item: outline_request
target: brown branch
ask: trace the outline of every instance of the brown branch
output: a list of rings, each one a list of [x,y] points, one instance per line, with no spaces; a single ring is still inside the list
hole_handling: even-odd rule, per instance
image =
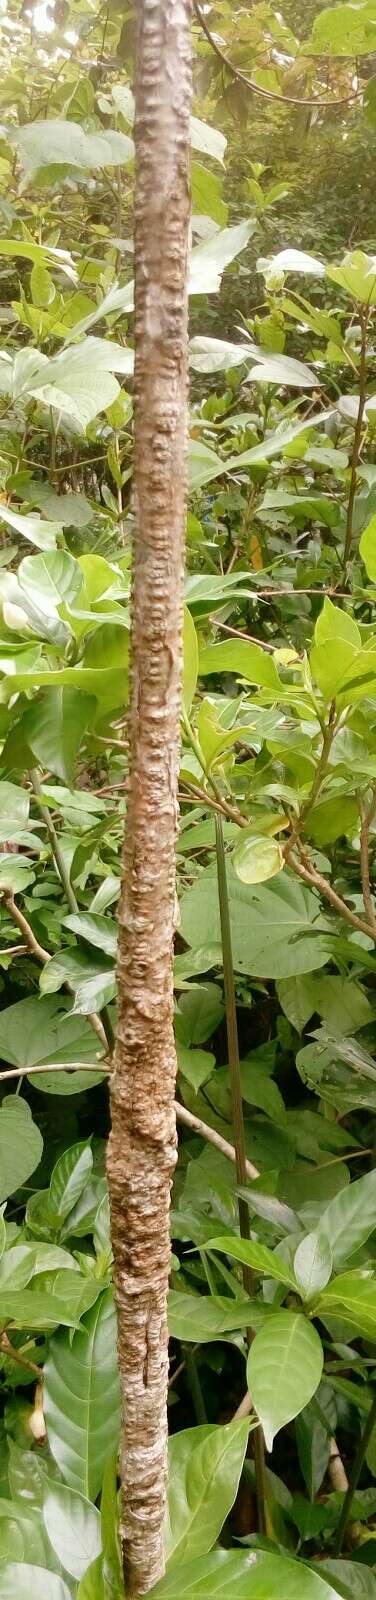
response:
[[[43,1377],[43,1369],[30,1359],[23,1355],[23,1353],[11,1344],[5,1331],[1,1334],[0,1341],[0,1349],[1,1353],[10,1359],[14,1360],[18,1364],[29,1370],[32,1374],[38,1378]]]
[[[305,864],[304,859],[295,857],[290,859],[287,846],[285,852],[285,859],[297,875],[311,887],[316,888],[340,915],[346,921],[353,927],[370,938],[376,939],[376,932],[364,921],[355,914],[347,904],[336,892],[331,885],[310,863]]]
[[[362,95],[362,90],[355,90],[345,96],[330,100],[318,98],[300,98],[289,96],[269,90],[250,79],[237,67],[233,64],[217,42],[210,30],[197,0],[193,0],[193,8],[199,23],[209,43],[223,66],[227,68],[235,79],[240,82],[257,95],[270,101],[276,101],[284,105],[292,105],[305,108],[311,108],[333,109],[356,100]]]
[[[193,1132],[199,1135],[208,1142],[214,1145],[216,1149],[236,1166],[236,1154],[234,1146],[219,1133],[208,1125],[204,1121],[176,1101],[176,1119]],[[260,1176],[259,1170],[255,1167],[253,1163],[246,1159],[246,1177],[252,1181]]]
[[[5,887],[0,890],[0,895],[13,921],[22,933],[28,948],[42,966],[51,960],[51,954],[40,945],[34,934],[31,926],[16,903],[11,890]],[[98,1014],[94,1012],[87,1015],[88,1019],[106,1051],[109,1047],[104,1027]],[[63,986],[72,994],[72,989],[67,979]]]
[[[16,903],[11,890],[5,887],[0,892],[7,911],[11,918],[22,934],[26,945],[30,952],[43,965],[50,960],[50,953],[43,948],[39,943],[34,934],[31,926]]]

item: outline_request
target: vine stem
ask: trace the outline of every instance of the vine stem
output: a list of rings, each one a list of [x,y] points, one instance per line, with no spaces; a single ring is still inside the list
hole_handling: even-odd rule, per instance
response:
[[[357,99],[362,91],[354,90],[345,96],[329,100],[318,98],[304,98],[289,96],[265,88],[249,78],[239,68],[234,65],[219,45],[210,30],[197,0],[193,0],[193,7],[198,21],[215,54],[221,62],[231,73],[235,80],[241,82],[251,91],[260,97],[286,105],[327,109],[334,109]]]
[[[216,813],[215,820],[217,871],[221,929],[227,1034],[234,1134],[236,1172],[238,1185],[243,1187],[247,1179],[247,1164],[241,1083],[234,974],[232,950],[230,914],[222,818]],[[261,1532],[265,1532],[267,1527],[267,1484],[263,1433],[259,1428],[254,1436],[253,1447],[255,1465],[259,1526]],[[250,1238],[250,1217],[246,1201],[239,1195],[238,1204],[240,1236],[246,1240]],[[252,1297],[254,1290],[254,1276],[250,1266],[243,1264],[243,1281],[246,1292]],[[248,1343],[252,1338],[252,1332],[248,1331]]]
[[[359,1442],[352,1467],[349,1482],[335,1536],[333,1546],[334,1557],[340,1556],[346,1531],[351,1515],[352,1502],[355,1494],[370,1438],[376,1422],[376,1388],[374,1398],[362,1433]]]

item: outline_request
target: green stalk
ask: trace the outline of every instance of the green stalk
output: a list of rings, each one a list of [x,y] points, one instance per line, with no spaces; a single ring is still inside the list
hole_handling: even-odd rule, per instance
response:
[[[222,820],[217,813],[215,819],[217,868],[223,962],[226,1020],[235,1150],[237,1183],[240,1188],[247,1185],[247,1164],[241,1083],[234,975],[228,890]],[[255,1465],[259,1526],[260,1532],[265,1532],[267,1525],[267,1484],[264,1445],[262,1431],[260,1427],[254,1432],[253,1447]],[[238,1206],[240,1235],[244,1239],[250,1239],[250,1218],[247,1203],[239,1195]],[[254,1291],[254,1276],[250,1267],[244,1264],[242,1270],[244,1288],[251,1297]],[[252,1339],[252,1331],[248,1330],[247,1335],[249,1344]]]
[[[340,1556],[348,1524],[350,1520],[352,1504],[359,1480],[369,1441],[376,1422],[376,1389],[374,1396],[363,1431],[360,1438],[351,1471],[348,1488],[344,1498],[342,1509],[333,1544],[333,1553],[335,1557]]]

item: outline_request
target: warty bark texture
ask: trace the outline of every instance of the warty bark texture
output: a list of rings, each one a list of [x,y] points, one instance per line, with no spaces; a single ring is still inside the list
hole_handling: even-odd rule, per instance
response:
[[[163,1528],[166,1488],[168,1347],[166,1310],[170,1261],[169,1215],[171,1182],[176,1158],[176,1123],[174,1105],[176,1062],[173,1028],[173,954],[182,635],[182,606],[186,501],[187,369],[187,268],[190,205],[189,182],[191,78],[190,24],[192,0],[137,0],[135,269],[135,517],[128,807],[119,916],[118,1024],[111,1098],[112,1129],[109,1143],[108,1166],[123,1413],[121,1460],[123,1500],[122,1535],[127,1596],[145,1594],[163,1573]]]

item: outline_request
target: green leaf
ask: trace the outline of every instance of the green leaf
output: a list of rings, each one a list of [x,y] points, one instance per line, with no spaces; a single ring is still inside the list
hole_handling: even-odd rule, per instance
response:
[[[290,1600],[336,1600],[337,1591],[327,1582],[301,1562],[293,1560],[283,1554],[273,1554],[257,1549],[246,1551],[233,1551],[217,1549],[206,1556],[179,1564],[178,1585],[175,1566],[155,1588],[155,1600],[176,1600],[182,1596],[189,1600],[201,1600],[201,1596],[208,1600],[251,1600]]]
[[[215,1056],[209,1052],[200,1049],[187,1047],[177,1040],[176,1048],[177,1054],[178,1070],[197,1093],[200,1088],[212,1075],[215,1064]]]
[[[226,224],[228,215],[228,208],[222,197],[223,182],[218,175],[211,172],[200,163],[194,161],[191,166],[191,189],[193,210],[213,218],[220,226]]]
[[[0,1109],[0,1204],[23,1185],[39,1164],[43,1150],[43,1139],[38,1127],[34,1122],[31,1111],[26,1101],[16,1094],[4,1096]]]
[[[260,647],[247,641],[237,640],[228,640],[223,643],[208,645],[201,650],[199,660],[199,675],[226,673],[235,673],[251,683],[274,691],[277,697],[281,689],[281,682],[273,658]]]
[[[119,1384],[116,1355],[116,1320],[111,1294],[107,1290],[86,1315],[81,1328],[71,1339],[60,1331],[51,1338],[45,1371],[45,1411],[49,1442],[52,1453],[68,1486],[95,1500],[101,1485],[105,1461],[117,1445],[119,1426]]]
[[[34,180],[36,175],[43,167],[60,166],[95,169],[127,163],[132,159],[134,151],[133,141],[126,135],[109,130],[87,134],[78,122],[48,119],[39,122],[35,121],[12,130],[12,138],[27,176]]]
[[[70,1592],[62,1578],[38,1566],[9,1562],[0,1565],[0,1600],[30,1600],[30,1594],[38,1595],[38,1600],[71,1600]]]
[[[188,1550],[191,1557],[206,1554],[216,1540],[235,1499],[248,1440],[249,1428],[248,1418],[221,1426],[199,1426],[174,1435],[169,1443],[169,1485],[165,1540],[166,1561],[180,1564]]]
[[[336,1594],[341,1596],[343,1600],[376,1600],[376,1575],[369,1567],[354,1560],[334,1560],[325,1557],[315,1569],[324,1580],[332,1583]]]
[[[268,1319],[266,1325],[256,1336],[252,1344],[247,1363],[247,1380],[253,1402],[263,1428],[267,1449],[271,1451],[275,1434],[288,1422],[298,1415],[311,1400],[320,1382],[323,1365],[323,1349],[317,1331],[300,1312],[280,1311]]]
[[[198,641],[195,626],[188,607],[184,606],[183,633],[183,674],[182,693],[184,709],[189,714],[195,692],[198,673]]]
[[[239,223],[234,226],[217,231],[212,237],[196,246],[190,254],[189,293],[204,295],[218,291],[220,287],[223,271],[245,248],[255,228],[255,223],[253,219]]]
[[[337,1317],[352,1330],[353,1335],[358,1335],[372,1341],[376,1341],[376,1279],[370,1275],[361,1276],[355,1272],[350,1271],[333,1279],[316,1302],[315,1314],[324,1319]]]
[[[60,994],[38,998],[34,997],[22,1000],[0,1012],[0,1055],[11,1065],[17,1066],[28,1072],[36,1065],[52,1062],[63,1063],[72,1060],[92,1061],[95,1043],[90,1025],[72,1014],[70,1001]]]
[[[362,250],[356,250],[345,255],[343,261],[339,267],[331,266],[327,267],[327,277],[336,284],[343,288],[355,301],[363,303],[368,306],[376,304],[376,274],[374,258],[367,255]],[[373,17],[374,41],[376,37],[376,22]]]
[[[254,1308],[250,1299],[237,1299],[216,1295],[207,1296],[186,1294],[175,1290],[170,1290],[168,1306],[169,1335],[184,1342],[205,1343],[215,1341],[225,1335],[244,1327],[254,1326],[253,1313],[260,1311],[260,1326],[264,1319],[262,1306]]]
[[[96,710],[96,700],[76,689],[67,687],[57,688],[50,687],[44,690],[24,714],[22,724],[28,744],[41,765],[56,774],[69,786],[73,786],[75,765],[83,737]]]
[[[117,950],[117,932],[114,920],[96,913],[83,912],[81,913],[73,913],[64,918],[64,925],[90,944],[101,949],[102,953],[110,957],[115,957]]]
[[[326,1286],[331,1275],[332,1267],[332,1255],[330,1239],[330,1235],[321,1232],[320,1226],[317,1231],[309,1234],[302,1240],[296,1251],[294,1259],[294,1272],[301,1293],[304,1299],[309,1299]]]
[[[34,514],[17,514],[1,502],[0,511],[0,522],[3,522],[40,550],[55,550],[57,537],[61,530],[59,522],[45,520]]]
[[[376,515],[374,515],[363,531],[360,540],[359,549],[368,574],[372,581],[376,581]]]
[[[305,42],[305,53],[310,54],[342,56],[352,57],[373,52],[376,47],[375,41],[376,23],[373,0],[369,0],[364,4],[337,4],[334,8],[324,9],[314,20],[311,38]]]
[[[286,870],[268,885],[253,886],[243,884],[236,877],[229,862],[227,874],[231,922],[234,966],[236,971],[262,977],[284,977],[313,970],[324,965],[329,958],[320,939],[320,929],[325,927],[316,896],[290,875]],[[212,870],[208,869],[193,886],[184,891],[181,901],[181,935],[193,948],[218,945],[221,937],[217,881]]]
[[[193,148],[223,163],[224,159],[227,142],[225,135],[221,132],[195,116],[191,116],[190,123],[191,144]]]
[[[55,296],[55,288],[49,272],[43,262],[38,262],[33,265],[30,280],[30,287],[32,296],[33,304],[42,308],[48,306],[53,300]]]
[[[325,975],[313,976],[307,974],[280,981],[277,986],[278,997],[284,1013],[297,1031],[302,1032],[309,1019],[317,1012],[325,1021],[331,1031],[351,1034],[372,1021],[372,1009],[365,993],[358,983],[351,979]]]
[[[50,1288],[44,1292],[40,1289],[13,1289],[9,1288],[2,1290],[1,1297],[0,1317],[3,1323],[10,1322],[17,1327],[22,1327],[45,1330],[60,1325],[69,1328],[76,1328],[79,1319],[74,1308],[67,1307],[67,1302],[52,1293]]]
[[[100,1514],[94,1505],[80,1494],[59,1483],[55,1483],[49,1487],[44,1500],[43,1509],[43,1519],[53,1549],[65,1571],[76,1579],[80,1579],[101,1550]]]
[[[319,1234],[321,1240],[327,1239],[332,1253],[333,1267],[338,1270],[366,1240],[376,1227],[376,1169],[351,1184],[333,1199],[320,1219]]]
[[[232,856],[233,863],[236,874],[243,883],[257,883],[264,882],[275,876],[283,869],[284,859],[281,847],[275,838],[260,835],[243,830]]]
[[[230,1236],[225,1235],[208,1240],[205,1249],[217,1250],[231,1256],[236,1260],[248,1265],[258,1274],[270,1277],[296,1291],[297,1284],[294,1272],[277,1252],[271,1251],[268,1247],[258,1243]]]
[[[65,1150],[56,1163],[50,1180],[48,1204],[59,1220],[64,1221],[79,1199],[93,1168],[93,1157],[90,1145],[86,1141],[77,1144]]]

